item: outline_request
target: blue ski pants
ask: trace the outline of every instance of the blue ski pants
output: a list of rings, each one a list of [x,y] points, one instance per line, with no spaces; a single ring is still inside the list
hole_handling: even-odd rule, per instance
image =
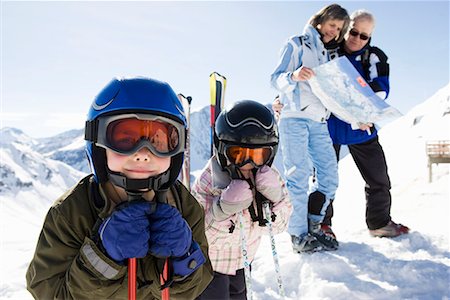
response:
[[[293,211],[289,221],[288,232],[292,235],[299,236],[308,232],[308,218],[315,222],[321,222],[325,216],[325,212],[331,199],[334,199],[335,194],[338,184],[338,173],[336,156],[328,130],[327,123],[321,123],[309,119],[299,118],[282,118],[279,124],[280,140],[286,183],[293,206]],[[309,193],[314,191],[315,189],[325,195],[325,200],[320,211],[320,215],[308,215],[308,199]],[[310,189],[309,184],[309,179],[312,174],[312,167],[314,167],[316,173],[317,185],[314,189]]]

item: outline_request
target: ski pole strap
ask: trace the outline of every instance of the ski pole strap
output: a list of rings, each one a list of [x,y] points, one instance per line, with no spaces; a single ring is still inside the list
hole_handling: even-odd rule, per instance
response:
[[[267,200],[268,203],[268,201],[261,193],[255,190],[256,203],[257,209],[259,226],[263,226],[262,227],[266,226],[267,222],[268,222],[265,217],[264,215],[263,208],[263,204],[266,202],[263,200]]]
[[[252,202],[248,208],[249,212],[250,215],[253,222],[258,222],[260,227],[261,226],[266,226],[266,221],[264,216],[263,209],[262,205],[264,200],[265,200],[269,201],[261,194],[257,191],[255,185],[251,179],[247,178],[248,179],[244,179],[249,183],[250,187],[254,192],[255,196],[255,201]],[[253,172],[254,176],[256,176],[256,169],[254,169]],[[255,208],[255,203],[256,205],[256,211]]]
[[[263,195],[258,191],[255,188],[255,193],[256,213],[255,210],[253,202],[248,209],[251,216],[253,222],[258,222],[261,227],[267,226],[269,216],[272,222],[274,222],[276,218],[276,214],[272,212],[271,213],[272,202],[271,202]],[[269,207],[269,211],[264,211],[263,206],[267,203],[268,207]]]

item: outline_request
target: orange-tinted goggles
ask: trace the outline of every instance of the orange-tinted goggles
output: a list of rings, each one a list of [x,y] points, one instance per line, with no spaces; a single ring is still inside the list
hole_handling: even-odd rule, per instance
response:
[[[98,144],[119,153],[129,155],[134,153],[143,147],[147,147],[154,154],[162,157],[171,156],[184,151],[184,126],[170,119],[157,116],[138,114],[126,115],[110,117],[99,121],[99,133],[97,143]]]
[[[262,147],[258,148],[249,148],[238,146],[229,146],[225,148],[225,155],[229,161],[231,163],[239,167],[243,166],[248,163],[252,163],[255,166],[262,166],[268,163],[268,161],[272,158],[273,148],[269,146]]]

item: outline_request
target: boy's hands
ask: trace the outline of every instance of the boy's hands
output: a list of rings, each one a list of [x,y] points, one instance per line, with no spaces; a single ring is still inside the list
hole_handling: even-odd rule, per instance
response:
[[[266,165],[257,170],[255,177],[255,182],[257,192],[258,191],[268,199],[272,202],[277,202],[281,200],[283,196],[282,184],[279,179],[277,172],[270,167]]]
[[[198,244],[192,238],[192,232],[189,226],[178,210],[170,205],[158,203],[154,212],[149,216],[150,224],[150,244],[149,253],[157,257],[172,257],[171,264],[173,269],[173,273],[180,276],[188,276],[206,262],[206,260]]]
[[[128,258],[136,257],[138,258],[145,257],[149,250],[150,228],[149,216],[152,214],[154,204],[144,200],[123,203],[107,218],[103,222],[98,231],[103,247],[111,258],[116,261],[120,262]]]
[[[222,220],[249,207],[253,200],[253,194],[248,181],[237,179],[231,181],[227,188],[223,191],[220,198],[213,206],[213,212],[217,219]]]
[[[149,252],[153,255],[159,257],[181,257],[187,253],[191,246],[192,238],[192,232],[187,223],[176,208],[166,204],[158,203],[154,212],[149,216],[150,226],[150,240],[149,238],[150,245]]]
[[[190,228],[177,209],[167,204],[156,204],[143,200],[123,203],[108,218],[104,220],[99,229],[99,234],[103,247],[111,258],[118,262],[134,257],[139,258],[145,257],[149,253],[155,256],[162,257],[180,257],[186,254],[191,246],[192,237],[192,233]]]

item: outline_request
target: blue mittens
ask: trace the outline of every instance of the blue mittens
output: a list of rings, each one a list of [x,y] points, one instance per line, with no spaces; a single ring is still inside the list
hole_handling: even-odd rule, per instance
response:
[[[177,209],[167,204],[158,204],[154,213],[149,216],[150,222],[150,247],[149,252],[156,257],[172,257],[171,262],[174,274],[181,276],[188,276],[202,265],[206,260],[198,244],[192,240],[192,231]]]
[[[190,248],[192,240],[192,233],[190,228],[177,209],[167,204],[162,204],[158,203],[155,211],[149,216],[150,224],[150,247],[149,252],[155,256],[160,257],[168,257],[172,256],[176,257],[180,257],[186,254]]]
[[[192,232],[189,226],[178,210],[168,204],[157,204],[142,200],[123,203],[106,219],[102,223],[98,231],[103,247],[109,256],[114,260],[122,263],[125,259],[134,257],[139,258],[145,257],[149,253],[159,258],[172,257],[171,261],[174,275],[187,276],[200,267],[206,260],[198,244],[192,240]]]
[[[109,256],[116,261],[120,262],[128,258],[136,257],[138,258],[145,257],[149,251],[150,225],[149,217],[152,213],[155,204],[142,200],[123,203],[108,218],[104,220],[99,229],[99,235],[103,246]]]

